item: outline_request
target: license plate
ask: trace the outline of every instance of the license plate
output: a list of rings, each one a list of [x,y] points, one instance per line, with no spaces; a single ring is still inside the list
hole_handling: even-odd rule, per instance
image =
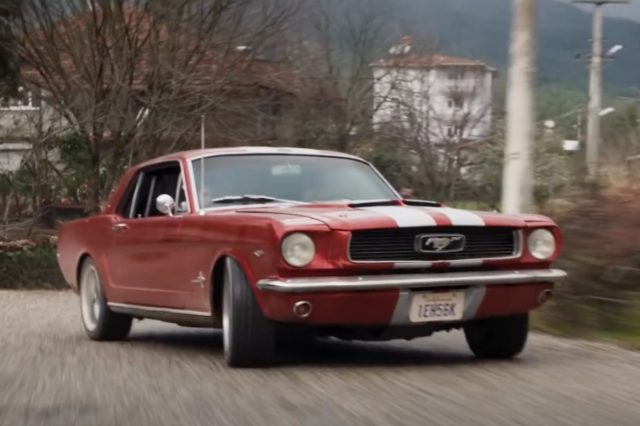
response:
[[[410,309],[410,321],[414,323],[430,322],[453,321],[461,320],[463,316],[465,294],[461,291],[456,292],[440,292],[418,293],[413,296]]]

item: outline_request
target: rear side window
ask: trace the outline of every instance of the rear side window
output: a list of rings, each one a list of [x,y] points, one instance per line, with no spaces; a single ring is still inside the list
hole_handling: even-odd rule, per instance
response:
[[[144,211],[135,211],[144,217],[164,216],[161,212],[156,209],[156,198],[163,194],[171,195],[174,199],[177,192],[178,184],[180,177],[180,169],[177,165],[174,167],[166,168],[145,174],[145,181],[143,181],[143,188],[149,181],[149,186],[148,191],[141,192],[141,197],[144,194],[148,194],[144,208]]]

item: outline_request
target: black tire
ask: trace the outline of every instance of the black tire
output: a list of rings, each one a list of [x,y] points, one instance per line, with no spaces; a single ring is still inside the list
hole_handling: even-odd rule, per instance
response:
[[[86,333],[90,339],[98,341],[105,341],[124,340],[128,335],[132,325],[132,316],[116,313],[110,310],[103,292],[100,277],[96,267],[91,259],[86,259],[82,266],[79,285],[80,295],[81,315],[82,323]]]
[[[226,259],[223,294],[223,339],[225,362],[231,367],[250,367],[267,366],[275,361],[275,325],[265,317],[259,307],[242,268],[233,259]]]
[[[476,357],[481,358],[506,359],[512,358],[521,353],[526,344],[529,328],[529,315],[527,314],[508,316],[485,319],[472,322],[464,326],[465,337],[470,348]]]

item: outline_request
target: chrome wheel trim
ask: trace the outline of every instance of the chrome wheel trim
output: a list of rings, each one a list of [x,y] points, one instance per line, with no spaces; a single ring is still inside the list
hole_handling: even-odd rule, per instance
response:
[[[230,326],[231,326],[232,295],[231,272],[228,266],[225,275],[223,293],[223,311],[222,315],[223,335],[223,346],[225,358],[228,358],[232,341]]]
[[[80,289],[81,307],[83,323],[88,331],[93,331],[98,327],[98,323],[102,315],[101,293],[100,282],[97,272],[94,266],[90,264],[85,267],[83,271]]]

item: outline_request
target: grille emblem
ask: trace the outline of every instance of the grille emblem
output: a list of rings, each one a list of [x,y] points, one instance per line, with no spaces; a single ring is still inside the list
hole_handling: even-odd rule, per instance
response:
[[[416,237],[416,251],[422,253],[450,253],[463,251],[465,247],[465,236],[460,234],[421,234]]]

